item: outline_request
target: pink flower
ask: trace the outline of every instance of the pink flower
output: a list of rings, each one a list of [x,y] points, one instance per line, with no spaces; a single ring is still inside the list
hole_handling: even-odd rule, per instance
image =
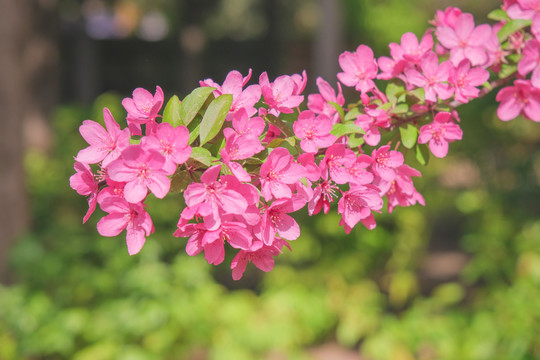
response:
[[[308,212],[310,216],[317,214],[323,209],[324,214],[328,213],[330,209],[330,203],[334,202],[334,200],[337,196],[339,189],[331,180],[328,180],[328,176],[324,174],[322,181],[316,186],[313,192],[313,196],[308,203]]]
[[[410,83],[414,85],[425,89],[425,98],[427,101],[436,102],[438,97],[443,100],[448,99],[452,96],[453,91],[451,90],[446,82],[448,79],[450,71],[453,67],[451,63],[447,61],[443,62],[439,66],[437,54],[430,52],[422,59],[420,65],[422,73],[413,68],[405,70],[405,74]]]
[[[150,92],[142,88],[138,88],[133,91],[132,98],[124,98],[122,104],[128,113],[127,118],[128,124],[130,125],[130,129],[134,135],[140,135],[140,124],[149,124],[148,126],[152,125],[162,106],[164,99],[164,95],[162,89],[158,86],[156,86],[156,91],[153,97]]]
[[[371,211],[379,211],[383,206],[383,201],[379,193],[378,188],[372,185],[368,185],[364,186],[356,186],[344,193],[338,204],[338,213],[342,215],[342,218],[339,224],[344,226],[346,233],[350,233],[350,232],[358,222],[362,222],[369,230],[375,228],[375,223]]]
[[[324,157],[320,164],[321,171],[324,177],[327,171],[334,182],[338,184],[346,184],[349,180],[349,173],[347,169],[350,166],[355,162],[356,156],[354,152],[346,147],[344,144],[334,144],[327,149]]]
[[[180,126],[173,128],[171,124],[163,122],[157,125],[156,130],[152,135],[146,136],[141,139],[141,147],[148,149],[153,149],[162,154],[165,158],[165,162],[163,169],[168,173],[172,174],[176,169],[177,165],[185,163],[191,155],[192,149],[188,144],[189,138],[189,132],[185,126]]]
[[[396,169],[404,163],[403,153],[397,151],[391,150],[389,145],[386,145],[374,150],[371,156],[373,160],[371,167],[373,174],[387,181],[391,181],[395,179],[396,173]]]
[[[247,210],[248,204],[245,197],[234,188],[230,186],[229,182],[223,183],[217,180],[221,169],[221,165],[216,165],[207,169],[201,176],[201,183],[191,183],[184,192],[184,198],[188,208],[194,208],[204,206],[210,209],[203,217],[206,228],[210,230],[215,230],[221,223],[222,214],[242,214]]]
[[[524,76],[532,71],[531,84],[536,88],[540,88],[540,43],[537,39],[532,39],[527,42],[523,51],[523,55],[522,59],[518,62],[518,70],[519,74]]]
[[[466,104],[470,99],[478,97],[479,93],[479,89],[476,87],[481,85],[489,79],[489,72],[482,68],[478,67],[470,69],[470,64],[468,60],[463,60],[458,66],[452,69],[448,80],[454,91],[455,100]]]
[[[337,75],[338,79],[345,85],[350,87],[354,86],[356,90],[365,93],[369,91],[375,87],[373,80],[377,75],[378,67],[373,55],[373,51],[368,46],[360,45],[354,53],[346,51],[339,56],[339,63],[343,71]]]
[[[324,114],[331,118],[333,124],[339,122],[339,114],[335,108],[329,102],[333,102],[339,105],[344,106],[345,101],[340,83],[337,83],[338,89],[338,95],[335,91],[330,85],[330,84],[320,77],[318,77],[316,81],[320,94],[310,94],[308,97],[308,103],[307,105],[310,110],[317,114]]]
[[[310,153],[315,153],[320,148],[325,148],[331,145],[336,141],[336,137],[330,134],[332,127],[332,121],[326,115],[322,114],[316,117],[314,112],[307,110],[300,113],[297,120],[294,122],[293,127],[295,134],[301,140],[300,145],[303,151]]]
[[[427,32],[423,35],[420,44],[415,34],[409,32],[402,35],[401,39],[401,43],[402,55],[405,60],[411,63],[415,64],[419,64],[424,55],[428,52],[432,50],[433,46],[433,40],[431,32]]]
[[[482,65],[486,63],[488,59],[484,46],[491,36],[491,27],[486,24],[475,27],[473,16],[467,12],[459,15],[456,21],[455,28],[448,26],[439,26],[436,30],[436,35],[441,44],[445,47],[450,50],[450,59],[456,67],[463,59],[468,59],[472,65]]]
[[[540,13],[540,0],[517,0],[517,4],[514,4],[508,7],[507,12],[511,19],[531,19],[536,14]]]
[[[292,113],[294,108],[298,107],[303,101],[304,97],[297,94],[299,86],[291,76],[283,75],[275,79],[274,83],[270,83],[266,72],[261,74],[259,81],[263,97],[265,102],[270,108],[282,113]]]
[[[88,196],[88,202],[89,208],[83,219],[84,224],[95,210],[97,201],[97,194],[99,189],[99,185],[95,178],[89,165],[79,162],[75,162],[74,167],[77,173],[70,177],[70,185],[72,189],[76,190],[79,195]]]
[[[274,242],[276,231],[280,237],[289,240],[296,240],[300,235],[300,229],[298,223],[287,213],[295,212],[304,206],[305,202],[300,197],[296,196],[291,199],[283,198],[276,200],[269,206],[265,209],[258,229],[256,233],[265,245],[270,245]]]
[[[442,11],[437,9],[435,20],[430,22],[437,27],[444,26],[448,26],[455,29],[457,21],[459,17],[462,13],[461,9],[454,7],[449,7]]]
[[[207,263],[217,265],[224,261],[225,251],[224,244],[227,243],[235,248],[245,250],[249,249],[252,243],[252,234],[246,229],[246,225],[238,222],[223,222],[218,229],[205,231],[200,241],[200,246],[205,250],[205,259],[209,262]],[[196,244],[192,244],[193,247]]]
[[[131,145],[122,152],[122,157],[111,163],[108,169],[108,174],[112,180],[126,183],[124,190],[124,195],[126,200],[131,203],[137,203],[143,200],[146,196],[149,190],[158,198],[163,198],[168,192],[170,188],[170,179],[166,176],[173,174],[169,171],[166,171],[163,167],[165,163],[165,157],[153,149],[146,149],[139,145]]]
[[[293,95],[301,95],[304,90],[307,83],[307,73],[304,69],[302,73],[303,74],[295,74],[291,75],[291,77],[294,82],[295,86],[294,85]]]
[[[90,146],[84,149],[80,150],[75,159],[77,161],[88,164],[93,164],[102,161],[102,166],[107,167],[113,161],[119,157],[122,150],[126,148],[129,144],[129,133],[128,129],[121,130],[119,125],[114,119],[108,108],[104,108],[103,113],[106,130],[97,122],[90,120],[85,120],[79,129],[82,136]]]
[[[225,128],[223,131],[226,141],[225,148],[221,149],[220,153],[224,163],[227,165],[239,181],[250,181],[251,177],[240,164],[232,162],[230,160],[241,160],[249,158],[265,149],[261,144],[258,136],[252,135],[253,134],[238,135],[232,128]]]
[[[299,164],[295,163],[293,157],[286,148],[279,147],[273,150],[268,157],[265,163],[261,165],[260,173],[261,183],[261,194],[267,202],[273,197],[277,199],[284,198],[292,198],[292,192],[289,186],[296,183],[302,178],[306,176],[306,171],[304,167]]]
[[[461,140],[463,135],[462,131],[458,125],[452,122],[452,117],[451,113],[445,112],[440,112],[436,114],[433,122],[427,125],[421,127],[418,139],[418,143],[422,144],[429,143],[429,147],[431,151],[436,157],[441,158],[445,157],[448,152],[448,144],[457,140]]]
[[[373,173],[372,173],[366,169],[372,164],[373,160],[370,156],[363,154],[359,154],[354,163],[347,168],[349,180],[350,186],[359,185],[364,185],[368,184],[372,182],[374,178]]]
[[[496,100],[500,102],[497,112],[499,118],[504,121],[509,121],[521,114],[530,119],[536,122],[540,122],[540,89],[532,87],[530,81],[524,80],[515,80],[513,86],[506,87],[500,90],[497,95]]]
[[[126,239],[129,255],[137,254],[142,248],[146,240],[145,236],[151,235],[154,231],[154,229],[151,218],[144,208],[143,203],[128,203],[126,200],[114,197],[106,197],[100,205],[103,210],[109,214],[102,218],[97,225],[98,232],[103,236],[111,237],[116,236],[126,229],[127,231]]]
[[[404,164],[397,169],[397,175],[395,180],[390,184],[385,192],[385,194],[388,200],[388,212],[391,213],[396,206],[407,207],[419,203],[425,207],[425,202],[423,196],[415,189],[414,184],[411,178],[413,176],[422,176],[419,171]]]
[[[232,124],[235,131],[240,135],[245,135],[250,134],[256,137],[258,137],[264,132],[265,124],[264,120],[260,117],[256,117],[250,118],[248,114],[245,110],[239,109],[232,118]]]
[[[284,240],[278,238],[269,246],[264,244],[260,241],[254,241],[249,250],[242,250],[233,258],[231,265],[233,279],[237,280],[241,279],[245,271],[248,262],[252,262],[256,267],[263,271],[267,272],[273,269],[274,265],[274,257],[280,254],[281,250],[284,245],[289,246]]]
[[[366,114],[362,114],[358,115],[354,123],[365,131],[364,139],[367,144],[371,146],[375,146],[379,144],[381,137],[380,133],[379,128],[388,128],[390,125],[390,119],[386,111],[379,109],[365,107]]]
[[[229,113],[226,119],[231,120],[237,112],[243,109],[249,116],[253,116],[257,111],[254,105],[260,100],[261,94],[261,89],[259,85],[251,85],[243,90],[243,88],[247,83],[251,77],[252,72],[250,68],[248,75],[246,77],[242,77],[241,73],[235,70],[228,73],[224,82],[221,86],[210,79],[199,82],[201,86],[206,86],[215,87],[214,95],[217,97],[223,94],[233,94],[233,99]]]

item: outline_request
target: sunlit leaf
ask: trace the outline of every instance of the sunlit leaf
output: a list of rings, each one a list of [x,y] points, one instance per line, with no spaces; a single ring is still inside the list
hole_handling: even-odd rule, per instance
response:
[[[211,87],[199,87],[194,90],[187,96],[184,99],[181,103],[179,113],[183,124],[186,125],[190,124],[197,114],[201,109],[209,96],[215,89]]]
[[[233,98],[231,94],[223,94],[211,102],[202,119],[199,134],[201,146],[216,136],[221,129],[231,106]]]
[[[163,121],[168,123],[175,127],[182,125],[182,122],[180,114],[180,110],[181,104],[179,98],[175,95],[171,97],[166,106],[163,113]]]

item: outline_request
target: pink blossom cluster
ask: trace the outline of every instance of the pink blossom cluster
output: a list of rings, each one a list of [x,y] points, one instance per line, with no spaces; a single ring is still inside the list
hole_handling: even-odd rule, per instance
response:
[[[186,163],[191,154],[191,148],[188,144],[189,131],[183,126],[174,128],[168,123],[160,123],[156,121],[164,99],[162,89],[158,86],[154,95],[141,88],[134,90],[132,98],[127,98],[122,102],[127,112],[127,128],[122,129],[106,107],[103,112],[105,128],[93,120],[85,120],[78,130],[89,145],[75,156],[75,173],[70,179],[70,186],[80,194],[88,197],[89,209],[82,222],[86,222],[95,209],[97,204],[107,213],[97,224],[98,232],[103,236],[118,236],[125,228],[128,251],[130,255],[138,253],[144,245],[146,237],[154,232],[153,223],[147,211],[144,202],[149,192],[162,199],[169,191],[171,184],[170,176],[175,172],[177,165]],[[130,136],[141,135],[142,124],[145,128],[145,135],[138,144],[130,144]]]
[[[231,266],[233,279],[241,279],[249,261],[264,272],[274,268],[274,258],[300,236],[300,228],[293,214],[305,207],[309,215],[329,212],[333,204],[341,218],[339,223],[348,234],[359,222],[369,229],[377,227],[374,213],[382,212],[386,201],[388,211],[425,202],[411,178],[421,176],[420,171],[406,164],[404,151],[414,148],[419,155],[423,146],[440,159],[448,154],[449,144],[462,138],[456,107],[482,95],[491,89],[490,73],[501,81],[511,53],[521,55],[516,64],[514,85],[502,89],[496,97],[501,103],[498,114],[503,121],[522,114],[536,121],[540,120],[537,97],[540,93],[539,42],[535,7],[524,1],[505,1],[502,10],[508,12],[508,19],[532,19],[532,36],[519,28],[501,42],[504,20],[495,25],[475,25],[472,15],[453,7],[437,13],[433,26],[419,39],[412,33],[403,34],[400,44],[390,43],[390,57],[375,57],[370,47],[361,44],[354,52],[345,51],[339,58],[341,69],[336,88],[322,78],[316,78],[318,93],[308,95],[304,106],[307,73],[277,76],[272,82],[266,71],[259,76],[258,82],[250,84],[252,71],[245,76],[232,70],[221,85],[210,78],[199,83],[211,97],[202,101],[184,125],[165,119],[167,111],[159,115],[165,98],[159,86],[154,95],[140,87],[121,102],[127,112],[127,127],[122,130],[108,109],[104,109],[105,128],[95,121],[85,119],[79,131],[89,145],[75,156],[75,174],[70,179],[71,187],[88,199],[89,209],[83,220],[87,221],[98,205],[106,214],[96,225],[102,236],[117,236],[125,229],[129,255],[138,253],[154,229],[145,201],[149,194],[161,199],[171,191],[171,180],[187,183],[181,190],[185,201],[174,236],[187,238],[186,252],[191,256],[203,253],[208,263],[217,265],[225,261],[226,252],[235,251]],[[355,89],[357,98],[346,105],[342,85]],[[385,80],[387,85],[381,90],[375,80]],[[227,106],[219,119],[219,106]],[[208,136],[218,126],[218,135]],[[179,105],[189,107],[187,98]],[[524,79],[531,72],[531,80]]]
[[[511,86],[505,87],[499,91],[496,98],[500,103],[497,114],[502,121],[509,121],[520,115],[536,122],[540,122],[540,0],[517,0],[515,1],[505,1],[502,8],[507,11],[509,19],[501,21],[501,24],[507,24],[511,22],[522,21],[530,22],[530,31],[521,30],[511,35],[508,42],[508,52],[519,55],[517,62],[517,75]]]

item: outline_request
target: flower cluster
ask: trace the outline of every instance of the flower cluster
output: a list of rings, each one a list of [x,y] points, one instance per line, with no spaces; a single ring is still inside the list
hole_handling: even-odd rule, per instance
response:
[[[500,82],[517,76],[514,85],[501,90],[496,98],[501,102],[498,113],[501,120],[508,120],[522,113],[532,120],[539,121],[540,72],[538,68],[540,23],[534,12],[519,1],[506,2],[493,16],[501,21],[494,25],[475,25],[472,15],[453,7],[438,12],[431,28],[419,39],[412,33],[403,34],[400,44],[390,43],[390,57],[375,57],[370,47],[361,44],[354,52],[345,51],[339,58],[341,68],[336,89],[322,77],[316,80],[318,93],[308,95],[304,106],[307,73],[280,76],[272,80],[265,71],[259,77],[258,82],[250,84],[252,73],[229,72],[222,85],[209,78],[182,101],[173,95],[160,115],[164,102],[164,93],[158,86],[154,95],[140,87],[121,103],[127,111],[127,127],[122,130],[108,109],[104,109],[105,128],[93,120],[85,120],[79,131],[89,145],[75,156],[75,173],[70,180],[71,187],[88,199],[89,209],[82,222],[86,222],[98,205],[107,213],[96,225],[102,236],[116,236],[125,229],[129,255],[138,253],[154,228],[144,200],[151,194],[161,199],[171,192],[182,193],[185,201],[174,236],[187,238],[186,252],[192,256],[203,252],[208,263],[216,265],[224,262],[226,252],[236,251],[231,266],[233,279],[241,278],[249,261],[264,272],[273,269],[275,257],[300,236],[300,228],[293,215],[305,207],[310,215],[330,212],[333,202],[341,219],[340,224],[348,234],[359,222],[369,229],[376,228],[375,212],[382,212],[386,201],[388,213],[398,206],[424,205],[424,198],[415,188],[412,178],[421,176],[420,171],[406,164],[405,151],[416,155],[416,161],[425,166],[430,151],[438,159],[447,156],[450,143],[462,138],[456,107],[482,95]],[[357,98],[346,106],[341,85],[357,90]],[[528,23],[515,22],[530,18],[532,36],[524,32]],[[383,89],[377,86],[376,79],[387,81]],[[513,60],[514,72],[507,68]],[[532,72],[530,81],[523,78]],[[499,80],[487,84],[491,77]]]

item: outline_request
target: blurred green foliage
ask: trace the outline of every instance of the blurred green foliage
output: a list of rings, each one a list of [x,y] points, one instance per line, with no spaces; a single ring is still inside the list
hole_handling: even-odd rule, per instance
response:
[[[182,202],[178,194],[148,204],[157,230],[139,255],[128,257],[124,237],[101,238],[94,227],[102,214],[98,210],[86,225],[80,223],[88,204],[69,187],[74,154],[86,145],[77,129],[83,119],[102,120],[102,108],[107,105],[118,120],[125,118],[120,95],[108,93],[98,98],[92,109],[69,106],[59,107],[54,118],[55,147],[52,153],[29,152],[26,159],[27,187],[32,197],[33,227],[11,252],[13,286],[0,286],[0,359],[194,359],[261,359],[279,356],[288,359],[311,359],[313,347],[331,341],[356,350],[366,358],[375,360],[416,359],[532,360],[540,357],[540,126],[520,118],[506,124],[496,119],[493,95],[460,108],[465,140],[451,145],[449,156],[442,160],[432,158],[427,168],[415,163],[414,154],[409,154],[410,164],[421,170],[424,178],[415,181],[427,204],[376,216],[378,226],[373,232],[359,227],[347,236],[337,224],[340,217],[334,212],[312,218],[298,213],[303,236],[292,244],[293,250],[280,256],[275,269],[267,275],[250,266],[241,282],[230,280],[230,258],[217,268],[207,264],[202,256],[191,258],[184,253],[185,240],[172,237]],[[382,17],[371,33],[389,28],[395,16]],[[380,2],[388,10],[399,1]],[[370,14],[385,13],[382,8],[375,7]],[[361,17],[371,18],[364,7]],[[396,32],[391,40],[400,40]]]

